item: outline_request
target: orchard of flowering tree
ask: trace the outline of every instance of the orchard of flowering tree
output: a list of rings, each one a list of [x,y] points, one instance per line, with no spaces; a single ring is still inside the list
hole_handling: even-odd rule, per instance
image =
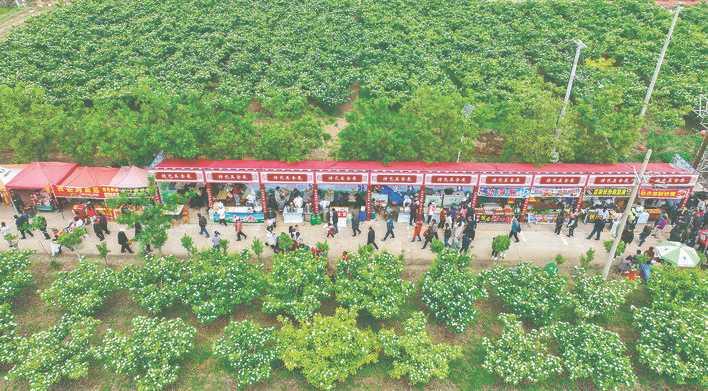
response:
[[[452,389],[494,388],[501,386],[531,386],[535,389],[675,389],[700,390],[708,386],[708,327],[708,274],[700,269],[682,270],[667,266],[656,268],[648,284],[603,279],[593,270],[575,268],[571,274],[550,270],[527,263],[496,266],[475,274],[470,257],[436,246],[437,258],[418,282],[404,279],[404,257],[363,247],[357,253],[336,262],[336,270],[328,270],[326,258],[310,251],[294,250],[277,254],[271,269],[251,253],[225,254],[221,250],[195,251],[186,258],[150,255],[130,266],[104,266],[102,261],[85,259],[53,267],[27,251],[0,251],[0,361],[1,389],[62,390],[97,388],[155,390],[219,390],[226,383],[238,389],[254,387],[322,390],[360,388],[375,381],[383,391],[407,385]]]

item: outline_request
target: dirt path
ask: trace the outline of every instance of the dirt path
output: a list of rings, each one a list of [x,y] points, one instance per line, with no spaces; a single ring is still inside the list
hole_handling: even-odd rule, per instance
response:
[[[13,28],[24,23],[29,17],[38,15],[51,9],[54,5],[61,4],[69,5],[72,2],[69,0],[38,0],[33,2],[8,18],[4,20],[0,21],[0,40]]]

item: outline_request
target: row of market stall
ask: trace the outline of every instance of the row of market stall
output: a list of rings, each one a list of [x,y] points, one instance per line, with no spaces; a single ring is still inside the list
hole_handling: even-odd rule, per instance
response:
[[[96,212],[104,214],[109,218],[116,218],[118,211],[108,207],[104,201],[120,194],[138,194],[148,189],[148,170],[134,166],[117,168],[109,167],[90,167],[80,166],[74,163],[52,162],[34,162],[26,165],[0,165],[0,197],[5,205],[11,205],[18,211],[54,211],[67,205],[71,206],[75,214],[80,215],[84,213],[84,209],[89,205]]]
[[[280,212],[287,224],[301,222],[327,208],[335,207],[344,217],[351,208],[366,210],[367,216],[393,210],[399,221],[406,221],[410,205],[416,200],[419,214],[425,214],[431,204],[435,209],[459,207],[463,203],[472,205],[480,222],[510,222],[514,214],[531,223],[553,223],[561,209],[572,210],[588,208],[590,222],[596,217],[596,211],[603,206],[623,209],[637,180],[638,164],[551,164],[538,167],[528,164],[441,163],[398,163],[309,161],[293,163],[270,161],[165,160],[151,170],[162,198],[193,189],[200,195],[195,202],[200,206],[211,207],[215,215],[220,211],[230,221],[237,217],[246,222],[259,222]],[[657,219],[661,207],[679,207],[687,201],[697,180],[696,172],[664,163],[650,164],[640,186],[639,202],[644,208],[644,220]]]

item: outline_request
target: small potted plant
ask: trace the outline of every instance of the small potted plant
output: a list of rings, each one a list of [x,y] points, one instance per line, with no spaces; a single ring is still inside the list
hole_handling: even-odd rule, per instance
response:
[[[509,249],[510,245],[510,238],[506,235],[499,235],[494,237],[492,243],[492,260],[494,261],[503,260],[505,256],[505,252]]]
[[[18,248],[18,236],[11,233],[8,233],[4,235],[4,239],[7,241],[8,245],[11,249],[14,248]]]

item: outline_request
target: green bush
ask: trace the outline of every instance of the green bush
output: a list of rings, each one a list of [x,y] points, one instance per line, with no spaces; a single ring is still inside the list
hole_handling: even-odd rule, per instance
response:
[[[74,270],[59,272],[55,281],[48,288],[41,292],[42,299],[50,305],[72,314],[88,316],[94,314],[104,303],[108,296],[118,288],[118,279],[114,271],[87,260],[81,260]]]
[[[682,307],[687,306],[699,308],[703,306],[704,309],[708,304],[708,272],[697,268],[678,268],[668,265],[662,265],[664,266],[652,268],[652,273],[647,285],[648,290],[652,301],[652,306],[663,308],[677,306]]]
[[[375,334],[370,330],[361,330],[357,328],[356,322],[357,310],[337,308],[335,316],[324,316],[316,313],[312,320],[302,322],[299,328],[294,326],[290,321],[283,317],[278,317],[283,324],[278,333],[281,353],[280,358],[288,370],[300,369],[306,380],[317,389],[329,390],[334,389],[336,383],[341,382],[353,375],[363,366],[376,362],[381,348]]]
[[[184,268],[183,262],[173,256],[158,257],[146,255],[142,266],[128,265],[120,274],[121,283],[129,290],[131,296],[138,304],[142,308],[154,315],[175,304],[181,299],[180,285]]]
[[[350,255],[347,260],[340,260],[337,266],[334,290],[337,303],[360,310],[365,310],[377,319],[389,319],[398,315],[407,298],[414,291],[413,284],[400,278],[405,266],[402,257],[394,256],[387,252],[372,252],[366,247],[362,247],[357,253]]]
[[[29,270],[30,263],[29,259],[33,252],[25,250],[23,251],[10,249],[12,250],[0,252],[0,304],[7,302],[14,298],[22,289],[28,286],[32,283],[32,276]]]
[[[128,337],[109,328],[102,345],[98,347],[96,355],[104,364],[107,369],[129,377],[134,381],[138,390],[153,391],[161,390],[176,381],[180,365],[186,354],[192,350],[196,329],[180,319],[167,320],[140,316],[132,319],[132,332]]]
[[[213,350],[215,356],[229,372],[233,373],[238,389],[269,379],[271,375],[271,365],[277,358],[277,340],[273,328],[263,328],[249,320],[239,322],[231,321],[224,331],[224,335],[214,344]]]
[[[17,324],[9,304],[0,304],[0,365],[8,365],[13,363],[16,359],[16,350],[19,337],[17,333]]]
[[[404,331],[403,335],[398,335],[395,331],[386,329],[380,331],[379,335],[385,356],[392,360],[393,366],[389,373],[392,378],[397,379],[407,376],[410,384],[417,385],[424,385],[429,383],[433,378],[446,379],[449,373],[449,362],[462,356],[462,351],[460,347],[448,345],[443,343],[434,344],[426,330],[427,321],[423,312],[414,312],[410,318],[405,321],[403,325]]]
[[[437,254],[435,261],[423,278],[421,289],[421,300],[428,308],[436,320],[444,324],[454,332],[461,333],[473,322],[478,312],[474,306],[475,302],[487,296],[487,292],[481,285],[480,279],[472,274],[468,269],[470,257],[451,250],[445,250]]]
[[[571,291],[571,302],[573,303],[575,312],[578,317],[584,319],[590,319],[600,317],[608,318],[614,314],[625,301],[627,296],[636,286],[634,283],[626,279],[606,280],[600,275],[588,274],[583,268],[576,268],[573,273],[574,285]]]

